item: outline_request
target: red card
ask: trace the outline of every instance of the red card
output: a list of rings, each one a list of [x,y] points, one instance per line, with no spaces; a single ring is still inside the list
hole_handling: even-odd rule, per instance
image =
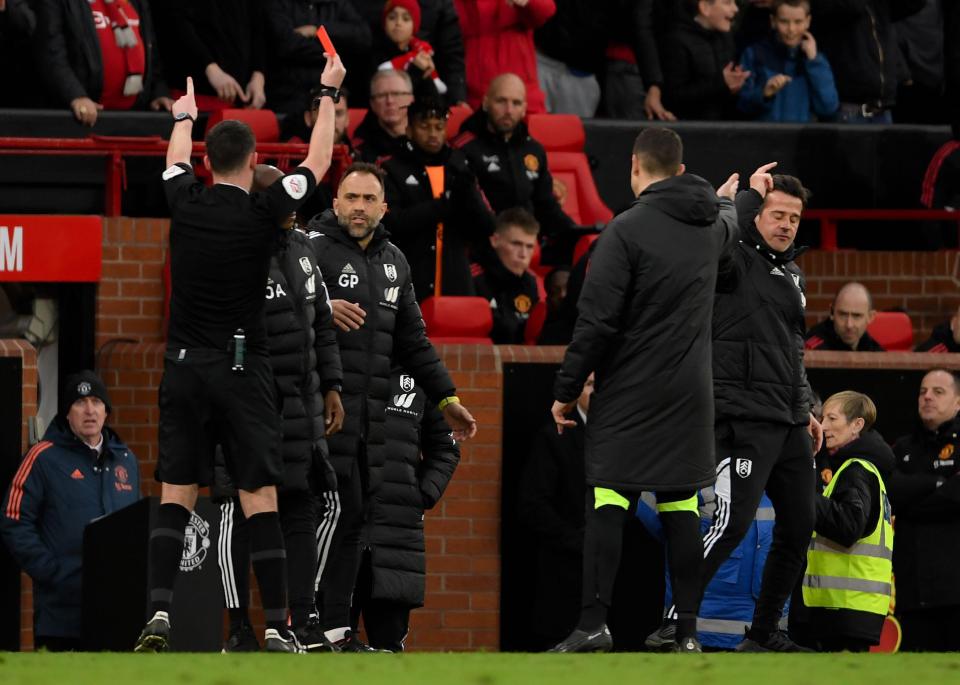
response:
[[[325,52],[331,57],[337,55],[336,50],[324,26],[322,24],[317,30],[316,34],[322,45]]]

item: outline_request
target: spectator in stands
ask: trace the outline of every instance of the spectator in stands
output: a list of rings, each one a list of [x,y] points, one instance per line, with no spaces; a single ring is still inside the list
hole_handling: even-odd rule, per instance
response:
[[[531,312],[539,299],[536,277],[528,271],[540,228],[535,218],[523,208],[512,208],[502,212],[497,216],[495,230],[489,241],[494,251],[486,251],[474,268],[474,282],[476,293],[489,301],[493,317],[492,341],[497,344],[523,344],[525,326]]]
[[[483,247],[493,230],[493,219],[480,193],[476,179],[461,151],[451,148],[446,142],[447,107],[440,97],[419,97],[409,108],[407,137],[397,154],[382,161],[385,178],[386,201],[390,210],[383,218],[384,226],[391,232],[391,240],[403,252],[411,266],[414,289],[419,301],[435,293],[437,250],[442,250],[441,278],[443,295],[475,295],[468,252]],[[433,187],[436,167],[441,169],[440,188]],[[443,225],[442,240],[437,231]]]
[[[831,119],[837,111],[839,101],[830,66],[823,54],[817,50],[817,43],[810,31],[810,0],[774,0],[772,18],[773,32],[766,38],[746,48],[741,58],[741,67],[751,73],[739,94],[738,106],[742,112],[760,121],[807,122],[815,116],[821,120]]]
[[[489,93],[489,87],[495,78],[507,72],[515,73],[524,84],[531,113],[545,112],[545,98],[539,87],[533,37],[533,30],[543,25],[556,11],[555,0],[454,0],[463,34],[467,69],[466,75],[468,104],[475,109],[479,107]]]
[[[579,312],[577,304],[590,258],[598,241],[594,241],[589,247],[587,252],[573,265],[566,283],[565,294],[558,308],[553,311],[548,311],[545,321],[537,340],[538,345],[568,345],[572,338],[574,328]]]
[[[569,415],[576,424],[559,435],[553,423],[543,426],[535,436],[521,478],[519,493],[518,512],[528,538],[535,548],[535,560],[532,611],[528,624],[533,636],[532,648],[543,651],[562,639],[574,628],[579,618],[582,582],[585,485],[584,437],[590,401],[594,388],[594,375],[590,374],[577,401],[576,410]]]
[[[957,542],[960,538],[960,401],[960,381],[954,372],[942,368],[929,371],[922,380],[918,399],[919,423],[914,432],[897,440],[894,446],[896,460],[889,490],[896,517],[896,541],[893,564],[896,581],[896,612],[903,630],[902,651],[960,651],[960,632],[956,628],[960,620],[960,567],[956,559]]]
[[[960,208],[960,121],[954,129],[953,139],[943,144],[933,155],[925,173],[922,185],[921,204],[925,207],[932,209],[945,209],[954,210]],[[956,227],[954,223],[949,229],[956,231]]]
[[[417,36],[431,45],[434,53],[432,59],[441,78],[447,87],[446,99],[448,103],[465,104],[467,96],[465,75],[463,38],[456,9],[452,0],[419,0],[420,20]],[[354,0],[355,6],[370,26],[374,39],[374,52],[378,51],[378,40],[386,41],[386,37],[383,33],[383,16],[384,0]]]
[[[188,76],[194,78],[197,106],[201,112],[233,107],[262,108],[266,102],[266,17],[262,3],[256,0],[168,0],[157,5],[157,22],[169,83],[185,83]]]
[[[544,286],[546,294],[547,315],[555,314],[560,308],[567,295],[567,286],[570,279],[570,268],[565,266],[560,266],[550,271],[545,278],[544,282]]]
[[[319,108],[320,91],[324,88],[318,85],[310,90],[305,100],[302,104],[302,110],[298,116],[288,116],[284,121],[281,134],[281,138],[287,142],[298,143],[305,143],[309,141],[310,133],[316,121]],[[349,119],[349,91],[345,88],[340,88],[339,99],[335,102],[334,145],[347,145],[352,151],[353,147],[348,135]]]
[[[325,63],[323,48],[316,36],[318,26],[324,26],[337,50],[348,64],[363,64],[371,45],[371,36],[369,28],[350,0],[273,0],[267,3],[266,17],[268,42],[268,86],[266,94],[271,109],[289,114],[300,114],[302,94],[319,85],[321,72]],[[363,69],[358,69],[354,75],[348,74],[348,89],[357,81],[366,81],[368,76]]]
[[[815,20],[814,31],[818,37],[819,45],[832,65],[840,100],[839,120],[846,123],[877,124],[889,124],[893,121],[891,110],[895,103],[898,80],[898,55],[895,32],[892,22],[915,13],[922,8],[923,0],[861,0],[857,2],[838,2],[834,0],[811,0]]]
[[[960,352],[960,307],[949,320],[937,325],[929,338],[916,346],[915,351],[919,352],[942,353],[955,353]]]
[[[479,181],[481,188],[494,211],[498,213],[513,207],[521,207],[534,214],[545,236],[553,235],[574,228],[574,222],[562,209],[553,194],[553,180],[548,168],[546,154],[542,145],[530,136],[524,118],[528,111],[525,86],[520,77],[510,73],[500,75],[491,82],[481,109],[464,121],[457,136],[452,141],[452,146],[462,150]]]
[[[148,0],[107,1],[103,0],[42,0],[35,4],[38,19],[35,46],[35,58],[51,104],[59,107],[67,105],[79,123],[93,127],[101,110],[160,109],[169,110],[173,102],[162,77]]]
[[[0,517],[0,531],[7,548],[20,566],[34,581],[34,647],[54,651],[82,649],[81,598],[83,535],[87,524],[137,501],[140,496],[138,460],[114,431],[104,425],[112,409],[105,385],[93,371],[82,371],[67,379],[62,388],[60,411],[44,434],[44,439],[27,452],[7,492]]]
[[[917,13],[895,22],[895,29],[900,53],[909,76],[908,81],[899,83],[894,118],[899,123],[938,124],[950,123],[944,95],[945,77],[944,50],[944,10],[942,0],[924,0],[924,7]]]
[[[381,157],[396,154],[402,147],[407,127],[407,109],[414,100],[413,84],[410,76],[406,71],[388,70],[380,70],[374,73],[370,83],[370,108],[363,120],[354,133],[353,143],[361,159],[368,162],[374,162]]]
[[[545,98],[547,112],[575,114],[583,118],[594,117],[600,101],[601,91],[597,76],[602,73],[611,20],[604,12],[598,11],[594,0],[556,0],[557,12],[534,33],[535,40],[538,81]]]
[[[0,73],[0,107],[30,107],[40,102],[40,94],[35,85],[35,70],[31,60],[21,57],[30,54],[30,45],[36,29],[36,13],[27,0],[0,0],[0,64],[6,65],[17,64],[17,69],[3,69]]]
[[[839,291],[831,307],[831,316],[806,332],[805,348],[812,350],[856,351],[875,352],[884,351],[883,347],[866,332],[875,314],[871,294],[865,286],[856,282],[846,283]]]
[[[729,118],[735,108],[735,98],[751,74],[735,62],[734,40],[731,34],[732,22],[738,10],[735,0],[686,0],[691,16],[680,17],[671,33],[664,39],[663,50],[664,84],[664,103],[679,119],[719,120]]]
[[[418,0],[387,0],[383,9],[383,21],[378,37],[386,38],[378,41],[374,56],[374,61],[378,69],[385,70],[393,69],[410,72],[412,80],[419,85],[425,81],[431,84],[436,93],[445,94],[448,90],[445,82],[441,79],[434,62],[434,51],[431,45],[417,35],[420,29],[420,6]]]

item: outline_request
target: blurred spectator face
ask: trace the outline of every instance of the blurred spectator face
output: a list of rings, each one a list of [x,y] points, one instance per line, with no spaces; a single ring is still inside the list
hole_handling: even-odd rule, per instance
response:
[[[488,123],[493,131],[503,134],[510,134],[525,117],[527,108],[525,87],[522,81],[514,75],[508,74],[495,78],[484,98],[482,106],[488,117]]]
[[[523,275],[529,267],[531,262],[536,243],[537,235],[528,233],[520,227],[511,225],[499,230],[490,236],[491,244],[504,266],[512,273],[518,276]]]
[[[370,108],[384,128],[390,129],[406,123],[406,110],[413,100],[413,95],[411,87],[400,75],[390,74],[376,80],[371,89]]]
[[[446,142],[446,120],[436,117],[417,117],[409,124],[408,135],[415,146],[429,154],[436,154],[442,149]]]
[[[960,395],[957,391],[955,379],[952,374],[944,370],[934,370],[925,375],[921,383],[918,401],[919,416],[926,429],[935,430],[944,423],[953,419],[960,410]]]
[[[706,28],[720,32],[729,32],[732,28],[732,22],[738,11],[736,0],[699,0],[697,21]]]
[[[780,42],[789,47],[799,47],[805,32],[809,30],[811,20],[808,6],[804,4],[793,6],[783,4],[778,7],[776,15],[771,17],[771,22],[778,35]]]
[[[77,400],[71,405],[66,417],[72,432],[88,444],[93,445],[99,442],[106,416],[106,408],[104,402],[97,397],[87,396]]]
[[[334,143],[339,143],[345,140],[349,122],[348,103],[346,95],[342,93],[339,102],[335,103],[335,119],[334,121],[335,133]],[[306,113],[304,119],[307,126],[311,131],[315,124],[318,116],[318,107],[312,109]]]
[[[582,392],[577,401],[578,407],[586,414],[588,413],[591,397],[594,391],[595,379],[594,373],[591,372],[584,384]]]
[[[783,192],[775,190],[768,193],[765,198],[760,212],[755,219],[755,224],[761,236],[768,246],[778,252],[783,252],[789,248],[796,236],[803,208],[803,203],[801,199]]]
[[[384,20],[384,29],[387,36],[393,43],[404,48],[408,45],[413,35],[414,29],[414,24],[412,16],[407,9],[400,7],[394,7],[386,16]]]
[[[548,312],[553,312],[558,310],[567,293],[567,289],[570,273],[567,269],[556,269],[549,274],[545,284]]]
[[[869,294],[861,284],[849,284],[841,288],[833,305],[831,317],[834,323],[835,331],[844,343],[855,349],[873,318],[875,313],[871,308]]]
[[[386,212],[387,206],[384,200],[384,190],[377,177],[369,173],[360,173],[354,172],[342,179],[333,203],[333,209],[337,216],[339,224],[344,227],[352,238],[359,240],[363,239],[375,229]]]
[[[841,403],[828,401],[823,408],[823,417],[821,422],[823,429],[825,446],[830,450],[835,450],[849,443],[858,438],[864,424],[863,419],[859,418],[849,421],[843,412]]]

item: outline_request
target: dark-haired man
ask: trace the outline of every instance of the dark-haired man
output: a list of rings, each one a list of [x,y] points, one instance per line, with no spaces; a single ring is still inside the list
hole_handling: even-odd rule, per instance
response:
[[[801,573],[815,521],[813,453],[811,434],[819,444],[821,429],[811,412],[812,396],[803,363],[805,284],[802,273],[793,260],[799,252],[793,243],[809,193],[795,176],[770,174],[775,162],[759,167],[750,178],[750,188],[738,194],[739,241],[721,265],[713,316],[713,376],[717,452],[715,489],[718,505],[712,524],[704,536],[704,559],[701,574],[701,592],[740,542],[752,524],[764,490],[774,505],[776,521],[752,623],[737,651],[805,651],[777,629],[783,608]],[[657,649],[669,645],[672,625],[667,624],[648,638],[647,646]]]
[[[555,382],[552,412],[559,431],[577,424],[564,416],[572,410],[590,372],[595,372],[597,391],[588,410],[586,448],[586,479],[592,493],[586,514],[582,611],[577,627],[553,652],[609,651],[613,643],[606,622],[621,551],[623,527],[643,491],[655,491],[667,542],[667,553],[679,616],[676,649],[682,652],[702,651],[695,635],[702,551],[696,490],[715,481],[710,326],[720,253],[734,240],[737,216],[732,200],[738,179],[735,173],[716,191],[703,179],[683,172],[681,139],[674,131],[660,127],[644,129],[634,143],[630,183],[638,201],[608,225],[596,244],[579,300],[579,314],[572,339]]]
[[[260,588],[266,622],[265,650],[297,654],[302,649],[287,625],[286,557],[278,514],[276,486],[283,481],[279,418],[267,343],[263,294],[278,226],[307,199],[331,162],[334,128],[334,101],[346,71],[337,55],[326,62],[321,81],[326,88],[304,162],[261,193],[250,193],[257,159],[254,135],[247,125],[231,119],[220,123],[207,134],[204,166],[212,172],[214,184],[208,188],[194,176],[190,161],[192,147],[191,132],[197,113],[192,78],[187,79],[187,93],[173,104],[174,124],[162,177],[172,217],[170,236],[172,291],[168,343],[160,392],[159,458],[156,477],[162,482],[161,503],[149,543],[150,618],[134,649],[142,653],[166,650],[170,628],[169,611],[187,523],[198,496],[198,485],[211,483],[214,446],[219,442],[223,447],[227,470],[237,489],[249,532],[251,557]]]
[[[381,223],[386,210],[382,169],[367,163],[354,163],[345,171],[332,208],[310,221],[310,234],[320,269],[325,274],[332,303],[343,369],[343,403],[346,415],[342,431],[328,440],[332,465],[337,473],[340,516],[325,566],[321,568],[318,607],[322,607],[326,637],[343,651],[356,652],[377,651],[362,643],[351,630],[350,603],[360,561],[360,533],[369,496],[376,491],[383,479],[386,409],[393,363],[401,365],[442,413],[458,440],[468,439],[476,433],[476,422],[459,400],[453,382],[427,337],[412,282],[410,267],[402,252],[388,240],[389,234]]]

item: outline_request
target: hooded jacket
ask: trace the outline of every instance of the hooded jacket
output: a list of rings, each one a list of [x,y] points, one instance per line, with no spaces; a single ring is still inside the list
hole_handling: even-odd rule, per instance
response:
[[[751,189],[738,194],[736,201],[739,225],[739,240],[725,256],[718,281],[713,313],[713,374],[717,422],[734,419],[766,421],[791,425],[806,425],[809,420],[811,394],[803,362],[804,336],[805,278],[793,260],[802,251],[792,246],[782,253],[771,250],[760,235],[753,221],[764,200],[758,193]]]
[[[404,135],[393,137],[380,125],[376,115],[372,110],[368,110],[360,124],[354,132],[352,144],[362,162],[376,163],[381,157],[388,157],[399,153],[406,139]]]
[[[734,41],[731,34],[707,29],[701,26],[687,15],[679,19],[674,29],[663,41],[663,56],[661,60],[664,78],[663,101],[666,107],[682,120],[702,120],[715,121],[729,118],[735,107],[735,98],[725,83],[723,76],[723,67],[735,59]]]
[[[333,211],[328,210],[309,222],[309,236],[321,271],[325,276],[331,300],[342,299],[357,303],[367,314],[361,329],[346,332],[336,329],[343,371],[342,400],[346,416],[342,430],[328,439],[331,461],[338,475],[350,476],[353,460],[359,460],[361,480],[366,491],[375,491],[381,481],[384,462],[384,436],[385,410],[390,394],[390,377],[394,362],[403,366],[434,404],[455,393],[455,387],[436,351],[426,336],[424,324],[414,291],[409,266],[401,251],[389,239],[389,232],[379,225],[365,250],[340,226]]]
[[[473,263],[473,281],[477,296],[485,298],[490,304],[494,324],[489,335],[495,344],[524,344],[526,323],[539,300],[539,294],[536,278],[529,270],[518,276],[506,268],[495,251],[488,247],[481,255],[477,263]]]
[[[844,470],[830,497],[819,496],[816,501],[816,533],[845,547],[851,546],[874,530],[884,505],[881,499],[880,484],[875,476],[860,465],[853,463]],[[821,638],[836,637],[856,638],[878,643],[885,616],[848,609],[829,609],[813,607],[808,610],[814,634]],[[870,430],[830,455],[826,450],[818,460],[821,466],[821,477],[825,485],[847,460],[855,458],[867,461],[876,466],[885,482],[889,482],[895,460],[893,452],[877,431]]]
[[[815,350],[871,352],[882,352],[886,350],[865,330],[855,350],[844,342],[837,333],[832,318],[828,318],[818,323],[806,332],[805,349]]]
[[[713,187],[701,177],[685,174],[651,184],[630,208],[610,222],[596,243],[579,302],[579,319],[554,386],[554,398],[565,403],[577,398],[590,371],[595,371],[595,388],[587,421],[586,468],[587,484],[630,492],[646,490],[680,491],[700,488],[715,481],[714,411],[711,350],[711,317],[720,255],[736,236],[736,210],[730,200],[718,198]]]
[[[11,555],[34,582],[34,632],[40,636],[81,638],[82,565],[84,529],[88,523],[134,503],[140,499],[139,469],[136,457],[112,430],[105,425],[102,431],[104,444],[99,455],[74,435],[64,417],[59,414],[45,431],[44,438],[27,452],[7,492],[0,515],[0,533]]]

